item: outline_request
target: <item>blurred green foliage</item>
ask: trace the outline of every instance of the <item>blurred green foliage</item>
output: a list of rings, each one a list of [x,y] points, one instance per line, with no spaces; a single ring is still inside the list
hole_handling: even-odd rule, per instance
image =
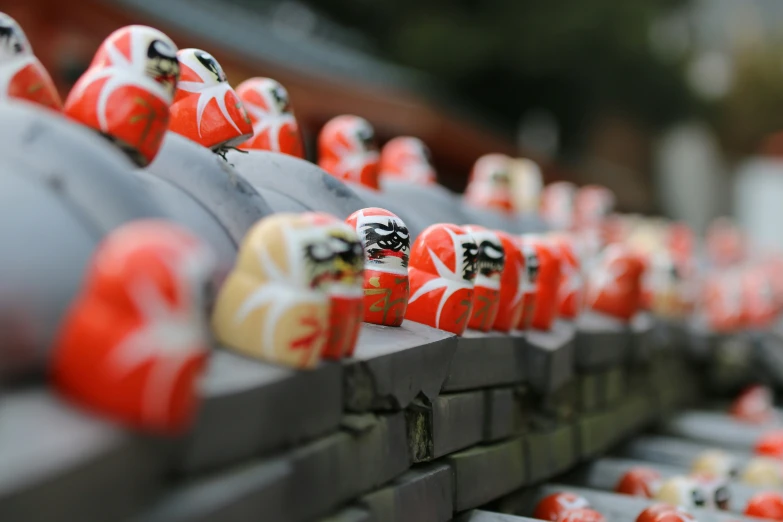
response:
[[[693,101],[683,78],[681,62],[665,63],[656,57],[650,45],[649,27],[660,17],[688,0],[309,0],[311,5],[340,23],[360,31],[375,44],[378,53],[387,59],[428,72],[469,104],[485,112],[508,129],[513,129],[526,108],[544,107],[554,113],[560,123],[564,149],[573,148],[594,115],[605,110],[622,113],[644,125],[656,128],[684,115],[693,108]]]

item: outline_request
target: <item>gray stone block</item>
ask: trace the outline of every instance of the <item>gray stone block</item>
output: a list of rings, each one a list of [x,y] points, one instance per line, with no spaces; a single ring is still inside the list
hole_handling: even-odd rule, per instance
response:
[[[629,394],[626,385],[626,370],[624,366],[616,366],[605,371],[603,377],[600,381],[601,389],[601,403],[606,406],[611,407],[619,402]]]
[[[518,438],[486,446],[479,446],[445,457],[454,473],[455,511],[461,511],[477,507],[511,492],[526,483],[527,465],[523,439]]]
[[[618,428],[622,429],[621,424],[617,410],[610,410],[597,413],[582,415],[578,422],[580,456],[584,459],[591,458],[599,454],[608,450],[623,434],[618,432]]]
[[[717,448],[713,444],[670,436],[650,435],[640,435],[623,444],[615,453],[620,456],[673,466],[683,466],[690,468],[693,460],[703,451]],[[735,457],[739,465],[743,466],[752,456],[750,447],[743,450],[724,450]]]
[[[188,193],[204,206],[228,232],[235,244],[239,245],[247,232],[258,220],[274,212],[265,200],[241,174],[215,153],[186,138],[168,131],[155,160],[146,168],[147,172],[167,180]]]
[[[472,510],[458,516],[453,520],[456,522],[533,522],[535,519],[513,515],[488,511],[476,510]]]
[[[349,507],[338,512],[333,515],[320,519],[320,522],[376,522],[377,519],[374,518],[372,514],[364,509],[357,507]]]
[[[634,522],[638,514],[651,505],[654,501],[640,498],[560,484],[549,484],[538,489],[533,496],[528,496],[533,502],[527,502],[526,509],[528,513],[532,513],[538,501],[548,495],[561,492],[570,492],[586,497],[592,508],[603,514],[609,522]],[[743,517],[733,513],[700,509],[690,509],[689,511],[699,522],[721,522],[740,521],[749,522],[754,519]]]
[[[603,391],[605,386],[606,372],[594,372],[592,373],[583,373],[576,376],[579,388],[579,406],[582,412],[590,412],[600,409],[604,404],[604,396]]]
[[[575,364],[577,371],[590,372],[621,364],[626,361],[631,345],[630,329],[624,323],[614,318],[601,314],[590,312],[585,312],[579,316],[575,324],[576,328],[575,343]]]
[[[632,320],[630,326],[630,344],[627,354],[627,360],[631,366],[643,366],[649,363],[659,341],[656,337],[655,330],[660,327],[660,320],[656,318],[651,314],[647,312],[637,313]],[[672,337],[665,342],[677,342]]]
[[[166,451],[169,445],[129,435],[118,428],[72,407],[45,389],[31,389],[4,395],[0,401],[0,520],[39,521],[76,520],[82,522],[114,520],[123,520],[132,515],[161,490],[169,456]]]
[[[732,335],[724,335],[716,337],[714,348],[710,356],[707,376],[709,389],[724,395],[736,393],[756,380],[758,374],[756,364],[758,355],[753,337],[748,331]]]
[[[571,380],[574,373],[574,347],[575,329],[572,323],[557,320],[552,330],[548,332],[533,330],[527,331],[527,357],[528,381],[532,389],[541,394],[548,394],[557,390]]]
[[[452,360],[448,377],[443,387],[443,392],[450,392],[523,383],[526,375],[526,343],[523,336],[512,336],[498,332],[481,332],[467,329],[463,336],[458,338],[456,351]]]
[[[242,522],[256,520],[279,522],[290,520],[283,501],[287,492],[297,486],[292,480],[290,463],[284,459],[275,459],[267,461],[247,463],[238,468],[220,472],[207,478],[182,485],[168,492],[153,505],[132,521],[134,522]]]
[[[472,446],[482,441],[484,428],[484,393],[480,391],[441,395],[431,402],[417,401],[410,405],[406,412],[408,431],[408,437],[413,462],[420,462],[432,460],[453,452]]]
[[[284,456],[292,467],[291,482],[294,486],[288,489],[284,501],[285,511],[288,515],[288,521],[299,522],[325,516],[347,502],[390,481],[405,472],[411,464],[409,460],[404,417],[402,412],[390,415],[375,416],[371,415],[357,416],[346,419],[345,423],[348,429],[289,452]]]
[[[433,463],[414,468],[386,487],[362,497],[359,501],[367,510],[374,521],[379,522],[445,522],[451,519],[454,510],[453,493],[453,482],[451,469],[447,464]]]
[[[216,350],[212,355],[202,386],[203,402],[194,427],[182,448],[179,466],[180,471],[188,473],[225,466],[258,455],[267,454],[334,431],[339,425],[342,414],[342,366],[334,363],[323,363],[316,369],[309,371],[298,371],[253,360],[222,350]]]
[[[662,433],[712,444],[717,446],[742,450],[750,450],[762,434],[768,431],[769,427],[745,424],[734,420],[727,414],[715,412],[694,410],[678,414],[663,424],[661,428]]]
[[[656,417],[656,412],[655,405],[649,394],[637,393],[631,394],[617,406],[618,416],[618,430],[622,438],[639,432],[653,422]]]
[[[413,321],[406,321],[398,328],[367,324],[363,323],[354,357],[343,361],[344,381],[344,405],[346,410],[357,412],[376,410],[395,410],[404,409],[419,395],[431,400],[437,396],[447,376],[457,343],[457,336]]]
[[[544,432],[530,432],[525,436],[528,456],[528,478],[531,483],[538,482],[549,479],[573,467],[579,460],[576,444],[576,437],[574,429],[571,425],[563,425],[555,429]]]
[[[268,151],[255,150],[246,152],[230,151],[226,156],[227,160],[253,187],[269,190],[290,198],[310,210],[327,212],[341,219],[345,219],[352,213],[368,205],[357,196],[351,188],[313,163],[288,155]]]
[[[483,438],[484,442],[492,442],[509,437],[516,433],[522,431],[521,406],[517,400],[514,388],[497,388],[484,391],[484,423]]]

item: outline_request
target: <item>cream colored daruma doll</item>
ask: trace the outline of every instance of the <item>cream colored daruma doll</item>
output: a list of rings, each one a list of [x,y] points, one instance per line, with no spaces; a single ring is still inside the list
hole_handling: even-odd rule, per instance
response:
[[[313,212],[304,214],[313,229],[322,229],[328,238],[329,252],[323,252],[330,267],[321,280],[330,300],[329,331],[327,342],[322,352],[323,358],[336,359],[351,356],[355,349],[363,316],[364,249],[354,229],[342,221],[327,213]]]
[[[370,323],[388,326],[400,326],[403,321],[409,298],[409,288],[408,268],[410,253],[410,235],[407,227],[401,219],[393,213],[381,208],[366,208],[353,213],[346,221],[349,226],[353,228],[364,246],[364,312],[363,321]]]
[[[212,317],[212,325],[216,338],[229,348],[252,357],[296,368],[312,368],[318,361],[329,335],[329,297],[326,291],[331,281],[333,270],[333,250],[330,244],[331,238],[326,228],[312,226],[312,220],[305,215],[289,214],[277,214],[261,220],[248,232],[240,248],[236,264],[219,293]]]

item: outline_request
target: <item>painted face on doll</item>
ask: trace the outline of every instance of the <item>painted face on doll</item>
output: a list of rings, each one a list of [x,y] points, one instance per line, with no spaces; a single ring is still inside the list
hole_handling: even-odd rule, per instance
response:
[[[379,270],[394,271],[406,274],[410,255],[410,234],[408,229],[401,219],[395,216],[383,216],[363,215],[357,221],[357,232],[360,233],[365,245],[366,265],[371,266]]]
[[[501,241],[496,233],[480,226],[470,225],[464,228],[474,237],[478,248],[477,275],[474,288],[473,307],[469,327],[475,329],[483,331],[489,331],[495,322],[499,311],[500,301],[501,275],[505,266],[505,250]]]
[[[74,401],[101,414],[136,428],[160,433],[179,433],[189,425],[197,406],[197,385],[205,365],[209,339],[204,292],[212,276],[214,256],[207,246],[189,232],[171,223],[150,220],[132,222],[115,230],[105,238],[93,256],[82,292],[73,303],[64,321],[56,343],[53,365],[53,379],[58,389]]]
[[[0,13],[0,61],[5,62],[16,57],[23,56],[32,55],[32,50],[26,36],[16,21],[4,13]]]
[[[353,213],[345,222],[354,229],[364,247],[364,322],[389,326],[398,326],[402,323],[407,307],[409,296],[409,284],[408,269],[410,254],[410,236],[407,226],[398,216],[384,209],[378,208],[366,208]]]
[[[329,295],[331,304],[329,315],[329,337],[322,353],[324,358],[337,359],[352,355],[355,347],[363,317],[364,253],[362,244],[353,227],[329,214],[318,212],[302,214],[313,229],[323,229],[326,241],[306,249],[305,253],[309,273],[315,282],[317,288],[321,289]]]
[[[229,83],[221,66],[212,55],[202,50],[191,48],[180,50],[177,54],[181,67],[181,75],[174,100],[170,110],[171,116],[170,130],[204,146],[217,151],[236,146],[253,136],[252,124],[243,104]]]
[[[330,120],[323,128],[318,138],[319,166],[334,176],[347,182],[360,184],[374,190],[379,188],[379,156],[373,128],[367,120],[356,116],[344,115]]]

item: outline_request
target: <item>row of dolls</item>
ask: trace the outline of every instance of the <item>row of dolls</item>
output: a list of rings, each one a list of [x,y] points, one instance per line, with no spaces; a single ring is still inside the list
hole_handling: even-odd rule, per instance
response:
[[[95,253],[84,286],[63,323],[54,357],[54,380],[67,395],[132,425],[168,431],[186,426],[196,407],[195,385],[205,363],[210,334],[228,348],[269,361],[309,369],[321,358],[340,358],[353,354],[361,320],[393,327],[408,319],[461,335],[467,327],[484,331],[549,330],[557,316],[575,320],[584,308],[628,322],[641,307],[673,288],[675,303],[687,302],[677,276],[679,263],[654,263],[631,243],[629,234],[611,222],[612,193],[599,187],[576,188],[564,182],[544,187],[541,197],[542,215],[567,233],[542,236],[520,236],[470,225],[436,224],[423,231],[413,244],[406,226],[398,216],[379,208],[363,209],[344,221],[324,214],[279,214],[264,219],[246,233],[234,269],[210,296],[211,254],[200,239],[171,223],[134,222],[110,233]],[[161,31],[143,26],[127,26],[108,36],[62,106],[63,115],[101,133],[141,166],[152,162],[168,129],[220,153],[232,147],[257,147],[301,155],[301,139],[284,90],[275,82],[259,80],[233,91],[215,58],[198,49],[179,50]],[[378,187],[378,158],[370,125],[359,118],[345,116],[326,124],[319,138],[319,164],[344,181]],[[16,22],[0,16],[9,36],[1,71],[9,80],[8,95],[60,109],[56,92]],[[493,208],[510,185],[512,159],[492,154],[476,162],[466,199],[471,205]],[[422,143],[406,137],[384,147],[400,174],[431,184],[435,178]],[[676,261],[679,249],[660,250]],[[475,196],[484,181],[492,189]],[[211,309],[209,321],[201,315]]]
[[[694,454],[686,456],[689,462],[673,462],[674,455],[681,456],[682,450],[673,449],[671,453],[659,446],[651,453],[643,453],[653,459],[649,464],[634,460],[610,459],[605,461],[612,466],[603,468],[604,476],[590,474],[583,485],[603,489],[610,487],[611,475],[617,476],[612,492],[648,500],[651,504],[636,516],[637,522],[689,522],[698,520],[692,513],[702,510],[742,513],[748,517],[778,521],[783,520],[783,495],[779,492],[783,481],[783,437],[780,428],[780,413],[774,408],[772,391],[765,386],[755,385],[747,388],[732,402],[726,415],[719,412],[710,413],[715,428],[723,426],[728,433],[739,428],[749,428],[760,433],[753,447],[738,451],[714,446],[695,452],[700,445],[696,440],[684,439],[687,447],[692,447]],[[578,494],[565,490],[542,498],[535,507],[533,518],[554,522],[602,522],[608,519],[593,507],[588,499]],[[732,495],[734,482],[743,484],[741,506]],[[680,432],[680,436],[687,436],[687,432]],[[679,475],[673,470],[682,469]],[[667,464],[659,467],[658,462]],[[736,447],[736,440],[730,446]]]

